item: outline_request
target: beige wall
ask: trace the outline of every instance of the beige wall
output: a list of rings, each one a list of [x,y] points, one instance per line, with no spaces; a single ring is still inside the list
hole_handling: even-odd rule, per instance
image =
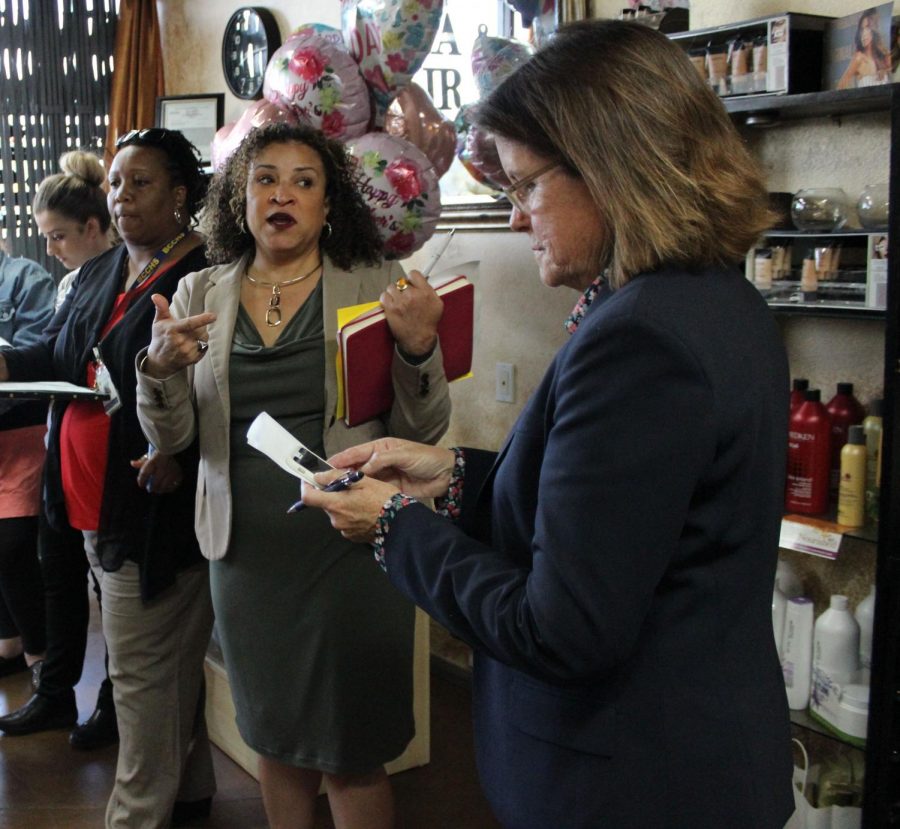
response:
[[[550,290],[540,285],[526,238],[503,231],[459,231],[444,259],[448,265],[479,258],[482,263],[476,284],[478,309],[474,377],[453,384],[454,416],[446,442],[493,448],[499,444],[528,394],[535,387],[550,359],[565,337],[561,324],[577,296],[567,289]],[[866,183],[887,178],[886,119],[857,116],[836,124],[826,120],[747,134],[769,173],[770,189],[794,191],[805,186],[841,186],[854,198]],[[790,318],[782,322],[795,376],[807,376],[828,398],[838,380],[854,381],[864,402],[881,392],[883,342],[881,323]],[[163,30],[167,94],[226,92],[226,121],[236,120],[247,104],[229,94],[222,74],[220,56],[222,32],[229,16],[242,3],[220,0],[158,0]],[[838,16],[857,11],[872,4],[845,0],[728,0],[693,0],[691,12],[692,29],[782,12],[787,4],[792,11]],[[271,0],[265,5],[276,14],[283,37],[302,23],[317,22],[339,26],[339,4],[333,0],[315,0],[305,3]],[[497,362],[512,362],[516,368],[516,400],[513,405],[494,401],[494,367]],[[599,13],[613,17],[623,5],[621,0],[600,0]],[[434,244],[434,239],[408,263],[421,264]]]

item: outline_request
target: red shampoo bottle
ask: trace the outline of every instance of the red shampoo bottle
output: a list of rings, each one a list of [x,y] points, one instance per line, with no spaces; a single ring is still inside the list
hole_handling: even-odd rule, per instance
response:
[[[790,417],[785,507],[787,511],[805,514],[824,514],[828,506],[831,447],[831,420],[826,408],[821,402],[820,391],[816,389],[805,392],[805,401]]]
[[[809,381],[805,378],[794,378],[792,385],[792,389],[790,395],[790,413],[793,414],[805,400],[805,393],[809,386]]]
[[[848,382],[838,382],[836,395],[825,406],[831,419],[830,491],[832,500],[836,500],[840,476],[840,469],[841,451],[848,440],[849,426],[861,424],[865,417],[865,411],[863,405],[853,396],[853,384]]]

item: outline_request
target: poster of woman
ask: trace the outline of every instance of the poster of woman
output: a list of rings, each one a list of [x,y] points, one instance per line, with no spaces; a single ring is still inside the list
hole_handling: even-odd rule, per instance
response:
[[[891,55],[890,38],[893,3],[888,2],[836,20],[827,27],[825,49],[825,77],[827,89],[853,89],[891,82]]]

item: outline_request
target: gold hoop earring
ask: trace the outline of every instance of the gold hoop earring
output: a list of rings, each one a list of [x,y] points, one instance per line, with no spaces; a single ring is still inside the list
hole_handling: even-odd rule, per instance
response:
[[[327,240],[331,237],[333,231],[332,226],[330,222],[326,221],[323,226],[323,238]]]
[[[247,234],[247,227],[245,221],[244,215],[239,215],[236,220],[237,227],[242,233]]]

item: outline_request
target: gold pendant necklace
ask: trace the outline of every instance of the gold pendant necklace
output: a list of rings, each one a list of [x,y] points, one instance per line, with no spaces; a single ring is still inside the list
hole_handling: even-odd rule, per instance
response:
[[[291,279],[279,282],[270,282],[254,278],[249,272],[249,267],[244,273],[251,283],[273,288],[265,317],[266,325],[270,327],[276,327],[282,324],[282,314],[280,306],[281,296],[281,288],[301,282],[314,274],[322,265],[321,260],[314,268],[307,273]]]

